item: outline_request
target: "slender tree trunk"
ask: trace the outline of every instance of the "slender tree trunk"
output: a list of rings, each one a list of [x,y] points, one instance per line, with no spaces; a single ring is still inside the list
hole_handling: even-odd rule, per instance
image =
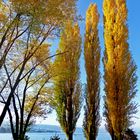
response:
[[[113,135],[112,134],[111,139],[114,140],[115,140]]]
[[[113,133],[115,132],[112,132],[111,139],[114,140],[123,140],[123,135],[121,133],[117,136]]]
[[[122,134],[120,133],[117,139],[118,140],[123,140]]]
[[[96,136],[92,133],[91,132],[88,140],[96,140]]]
[[[73,140],[73,113],[72,104],[72,100],[73,88],[70,89],[70,94],[69,94],[67,99],[68,101],[68,123],[69,131],[67,137],[68,135],[68,140]]]
[[[113,140],[117,140],[115,134],[114,135],[114,130],[112,129],[111,139]]]
[[[19,139],[17,140],[25,140],[25,136],[22,132],[19,136]]]
[[[9,107],[10,106],[10,102],[12,97],[12,93],[11,92],[4,107],[0,117],[0,126],[1,126],[6,114]]]
[[[112,140],[123,140],[123,138],[121,137],[114,136],[116,135],[114,134],[111,136]]]
[[[6,114],[11,102],[11,100],[16,88],[17,88],[18,84],[19,84],[20,78],[22,74],[27,61],[28,60],[25,60],[22,65],[21,68],[21,69],[18,75],[15,83],[12,89],[11,88],[11,92],[10,92],[7,100],[2,112],[0,116],[0,127],[2,124]]]
[[[90,140],[96,140],[96,136],[94,132],[93,138]]]
[[[93,118],[92,123],[94,123],[94,124],[92,124],[90,125],[90,132],[89,132],[89,135],[88,137],[87,140],[96,140],[96,135],[95,134],[96,134],[96,128],[95,127],[93,128],[93,126],[92,125],[94,125],[95,126],[95,122]],[[94,118],[94,117],[93,117]]]
[[[67,135],[68,139],[69,140],[73,140],[73,133],[69,132]]]

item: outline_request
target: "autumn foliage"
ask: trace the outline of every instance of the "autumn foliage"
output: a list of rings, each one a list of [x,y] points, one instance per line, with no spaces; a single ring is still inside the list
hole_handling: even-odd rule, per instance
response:
[[[136,90],[136,66],[132,58],[131,54],[129,50],[129,46],[127,41],[128,39],[127,16],[127,12],[126,1],[124,0],[104,0],[103,6],[104,18],[104,34],[105,46],[104,61],[103,59],[104,65],[104,70],[105,72],[104,77],[105,83],[105,111],[104,116],[105,114],[106,120],[107,130],[109,130],[110,134],[113,132],[114,136],[112,139],[122,140],[124,131],[130,126],[132,125],[131,119],[132,115],[136,113],[136,105],[133,101],[134,96],[135,98]]]
[[[99,14],[97,9],[97,5],[95,4],[91,4],[88,9],[86,15],[86,27],[85,40],[84,51],[85,61],[85,65],[87,76],[87,83],[85,91],[85,99],[86,103],[85,108],[85,116],[83,125],[84,129],[85,136],[87,140],[96,140],[97,134],[98,134],[98,130],[100,123],[99,105],[100,103],[100,73],[99,69],[100,61],[100,50],[98,32]]]
[[[57,56],[55,61],[54,64],[54,68],[57,75],[54,79],[54,100],[53,104],[56,111],[58,120],[62,128],[66,134],[69,140],[72,140],[73,134],[75,130],[76,126],[76,123],[79,117],[81,108],[81,84],[79,80],[79,59],[81,51],[81,39],[79,27],[77,23],[73,25],[74,24],[71,21],[67,22],[63,31],[61,35],[60,43],[57,52],[64,52],[64,54],[62,55]]]

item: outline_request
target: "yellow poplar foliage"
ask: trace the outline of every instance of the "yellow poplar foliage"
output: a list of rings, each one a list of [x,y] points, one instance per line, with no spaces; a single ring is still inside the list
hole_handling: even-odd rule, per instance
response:
[[[72,24],[71,21],[68,21],[65,26],[65,28],[62,34],[61,33],[61,38],[59,46],[59,50],[58,48],[57,53],[62,53],[64,52],[61,57],[61,55],[57,57],[56,56],[55,68],[58,68],[56,67],[57,65],[59,66],[58,73],[60,72],[62,73],[61,75],[65,80],[66,78],[68,79],[70,78],[74,80],[72,81],[76,81],[79,77],[77,76],[79,76],[78,71],[79,73],[79,63],[78,65],[81,50],[80,46],[81,42],[80,31],[78,24],[73,25],[75,26],[70,25]],[[62,68],[62,63],[65,66],[63,67]],[[60,66],[61,64],[61,68]]]
[[[79,117],[81,106],[81,85],[79,79],[79,59],[81,51],[81,43],[80,30],[78,24],[73,25],[71,21],[68,21],[65,26],[64,30],[61,35],[60,43],[59,47],[57,51],[58,53],[63,52],[63,54],[57,56],[55,61],[54,64],[54,70],[57,75],[54,79],[54,99],[53,101],[54,107],[57,113],[57,117],[60,124],[62,128],[69,138],[69,134],[72,135],[75,129],[77,120]]]
[[[134,97],[136,93],[135,85],[136,83],[136,79],[137,79],[135,74],[136,68],[136,66],[131,56],[131,54],[129,50],[127,39],[128,39],[127,16],[127,10],[126,1],[124,0],[104,0],[103,6],[104,18],[104,34],[105,46],[104,67],[105,73],[104,77],[105,81],[105,89],[106,95],[105,99],[106,103],[106,110],[105,112],[107,120],[110,120],[110,124],[109,122],[107,122],[108,127],[112,127],[113,131],[115,132],[115,136],[119,139],[121,139],[121,135],[132,123],[130,119],[132,116],[132,114],[136,113],[136,106],[133,102],[132,100]]]
[[[97,136],[98,132],[98,128],[100,123],[99,106],[100,99],[99,94],[100,90],[99,86],[100,82],[100,74],[99,70],[100,60],[100,50],[98,32],[99,15],[98,11],[97,6],[96,4],[90,4],[90,5],[86,13],[86,29],[85,40],[84,51],[85,61],[85,65],[87,76],[86,96],[85,114],[84,125],[83,123],[85,135],[87,140],[95,140]]]

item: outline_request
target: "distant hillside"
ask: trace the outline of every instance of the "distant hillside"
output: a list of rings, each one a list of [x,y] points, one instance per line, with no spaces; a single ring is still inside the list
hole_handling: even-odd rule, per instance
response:
[[[43,124],[45,125],[35,124],[37,125],[33,125],[30,130],[29,133],[61,133],[63,132],[61,128],[59,126],[53,125],[47,125]],[[0,133],[9,133],[11,132],[10,127],[8,124],[9,123],[7,123],[3,124],[0,128]],[[83,129],[81,127],[77,127],[75,133],[76,134],[81,134],[83,133]],[[107,132],[104,128],[100,128],[99,131],[99,133],[107,133]],[[133,129],[135,130],[138,135],[140,135],[140,129],[138,128]]]
[[[0,127],[0,133],[10,133],[11,132],[10,128]]]
[[[32,133],[61,133],[62,131],[62,130],[59,126],[51,125],[43,125],[35,124],[37,125],[33,125],[30,130],[29,132]],[[5,124],[1,126],[0,129],[0,133],[10,133],[11,132],[10,127],[9,125]],[[76,131],[76,133],[83,133],[82,128],[77,128]]]
[[[62,131],[59,126],[51,125],[43,125],[35,124],[37,125],[33,125],[30,130],[30,132],[62,132]]]

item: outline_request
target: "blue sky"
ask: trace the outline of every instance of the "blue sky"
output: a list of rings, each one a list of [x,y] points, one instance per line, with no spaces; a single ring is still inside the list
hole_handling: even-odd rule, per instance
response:
[[[132,54],[133,58],[136,63],[137,67],[137,74],[138,78],[137,87],[138,90],[137,95],[135,99],[137,103],[140,103],[140,66],[139,56],[140,50],[140,30],[139,25],[140,27],[140,17],[139,19],[140,10],[139,5],[140,7],[140,1],[138,0],[133,1],[129,0],[127,0],[128,14],[128,23],[127,21],[129,32],[129,39],[128,39],[130,50]],[[97,4],[100,15],[99,32],[100,41],[101,51],[102,55],[103,53],[104,47],[103,30],[103,21],[102,14],[103,16],[102,10],[102,6],[103,0],[79,0],[77,5],[78,7],[78,11],[81,15],[85,17],[85,14],[88,7],[90,3],[95,3]],[[81,61],[81,78],[82,82],[84,82],[86,81],[84,68],[83,61],[82,59]],[[80,24],[81,26],[81,31],[82,37],[84,34],[84,28],[85,24],[84,22]],[[103,87],[103,79],[101,79],[101,98],[104,94]],[[138,119],[134,119],[135,123],[136,121],[135,127],[140,127],[140,120]],[[101,61],[101,74],[103,77],[103,65]],[[102,114],[103,104],[103,100],[101,100],[101,116]],[[136,115],[136,117],[140,117],[140,107],[138,108],[139,112]]]
[[[140,1],[138,0],[133,1],[131,0],[127,0],[128,14],[128,21],[129,35],[129,39],[128,39],[130,50],[132,54],[133,58],[136,63],[137,67],[137,74],[138,78],[137,87],[138,91],[135,100],[138,103],[140,103],[140,57],[139,59],[140,51],[140,27],[139,29],[140,24],[140,20],[139,16],[140,12]],[[103,54],[104,47],[103,30],[103,21],[102,14],[103,16],[102,10],[102,6],[103,0],[79,0],[77,5],[78,7],[78,11],[81,15],[85,17],[86,10],[88,7],[90,3],[95,3],[97,4],[100,15],[99,31],[100,43],[102,54]],[[84,68],[84,66],[85,65],[81,64],[81,78],[82,82],[85,82],[86,80]],[[136,123],[134,127],[140,127],[140,119],[134,119],[135,123]],[[101,98],[104,94],[103,87],[103,79],[101,79]],[[81,26],[81,33],[83,36],[84,32],[84,22],[80,24]],[[103,104],[103,100],[101,99],[101,116],[102,114]],[[103,77],[103,66],[101,61],[101,74]],[[140,107],[138,108],[139,112],[136,115],[136,117],[140,117]],[[81,60],[81,63],[83,63],[83,60]],[[77,123],[80,124],[80,122]],[[103,127],[103,124],[102,125]]]
[[[140,20],[139,16],[140,12],[140,0],[134,0],[136,1],[128,0],[127,0],[128,14],[128,19],[129,37],[128,42],[129,42],[131,53],[132,51],[132,55],[136,63],[138,68],[137,71],[138,78],[137,87],[138,91],[135,100],[138,103],[140,103],[140,64],[140,57],[139,59],[140,51],[140,27],[139,29],[140,24]],[[78,13],[84,17],[85,17],[86,11],[90,3],[97,3],[99,12],[100,14],[99,33],[100,39],[100,43],[102,54],[103,54],[104,47],[103,32],[102,8],[102,4],[103,0],[79,0],[77,4],[78,9]],[[86,76],[84,66],[84,62],[83,60],[84,58],[82,53],[80,63],[81,61],[81,79],[82,83],[85,83],[86,81]],[[45,123],[50,124],[58,125],[59,124],[56,120],[56,115],[57,114],[54,113],[50,114],[45,122]],[[85,23],[84,21],[80,23],[81,34],[83,38],[84,35]],[[77,124],[78,126],[82,126],[83,120],[82,122],[83,116],[83,110]],[[132,127],[140,127],[140,119],[134,119],[134,120],[136,124]],[[101,99],[104,94],[103,87],[103,79],[101,79]],[[101,100],[101,115],[102,117],[103,104],[103,100]],[[103,77],[103,66],[101,61],[101,74]],[[136,117],[140,116],[140,108],[138,108],[139,112],[137,113]],[[56,44],[57,40],[54,45],[54,47],[58,46]],[[102,127],[104,125],[103,121],[102,123]]]

